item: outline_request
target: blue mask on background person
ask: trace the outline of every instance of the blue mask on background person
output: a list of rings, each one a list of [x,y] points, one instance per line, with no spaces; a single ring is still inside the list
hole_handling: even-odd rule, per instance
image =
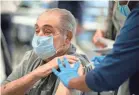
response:
[[[32,41],[32,46],[35,52],[38,56],[39,57],[44,60],[50,57],[51,57],[56,54],[56,51],[53,44],[53,36],[38,36],[35,34]]]
[[[122,14],[127,17],[130,13],[130,10],[128,6],[129,0],[128,3],[125,5],[120,5],[118,1],[118,8],[121,14]]]

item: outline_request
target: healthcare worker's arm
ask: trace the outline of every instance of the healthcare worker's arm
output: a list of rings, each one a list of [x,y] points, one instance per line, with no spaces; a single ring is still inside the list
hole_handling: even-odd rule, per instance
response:
[[[101,66],[97,68],[96,68],[92,71],[89,72],[86,76],[85,80],[88,87],[93,90],[98,92],[105,91],[113,90],[117,89],[120,85],[130,77],[136,73],[139,69],[139,48],[139,11],[139,7],[138,7],[133,10],[132,10],[125,23],[123,27],[120,31],[120,33],[116,39],[116,40],[111,53],[106,56],[103,61],[100,62]]]
[[[66,84],[67,87],[72,88],[78,89],[83,91],[87,91],[90,89],[97,92],[113,90],[117,89],[120,85],[130,77],[136,73],[139,69],[139,29],[139,8],[134,8],[136,9],[132,10],[125,23],[123,28],[121,30],[119,35],[116,40],[113,48],[111,53],[106,56],[103,61],[100,62],[101,66],[97,67],[93,70],[89,72],[88,72],[86,76],[78,77],[75,73],[74,75],[75,71],[72,75],[72,77],[67,78],[68,81],[63,80],[62,82]],[[63,74],[64,78],[68,75],[66,75]],[[62,81],[62,77],[60,75],[61,79]]]

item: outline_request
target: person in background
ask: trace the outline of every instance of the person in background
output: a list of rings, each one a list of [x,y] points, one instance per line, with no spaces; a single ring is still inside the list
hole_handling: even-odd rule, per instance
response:
[[[103,48],[101,49],[108,47],[109,44],[114,45],[112,44],[111,43],[112,41],[113,43],[116,38],[116,35],[118,35],[121,27],[122,27],[126,18],[123,14],[121,14],[117,7],[117,3],[115,1],[111,1],[109,2],[109,6],[108,13],[109,11],[108,17],[105,23],[106,27],[106,28],[102,30],[103,29],[97,29],[97,30],[94,36],[93,35],[93,40],[92,40],[95,45],[99,48]],[[110,43],[107,42],[106,43],[103,41],[101,40],[108,40]],[[131,0],[130,4],[132,2]]]
[[[76,32],[74,36],[79,35],[82,31],[83,30],[82,23],[83,23],[82,19],[83,13],[83,9],[84,1],[58,1],[58,8],[66,9],[67,10],[71,12],[76,19],[77,23],[77,28]]]
[[[10,53],[11,58],[12,56],[12,41],[11,37],[12,25],[12,17],[16,10],[17,10],[19,3],[20,5],[20,0],[16,1],[10,0],[12,1],[2,1],[4,0],[0,1],[1,3],[1,28],[7,44],[8,45],[8,49]]]
[[[6,44],[5,38],[3,34],[4,33],[0,31],[1,33],[1,59],[0,68],[1,72],[0,73],[1,77],[0,80],[0,84],[5,80],[7,76],[11,74],[12,70],[12,67],[10,63],[11,63],[11,60],[9,52],[7,46],[7,42]]]
[[[16,1],[10,0],[12,1],[6,1],[2,0],[1,2],[0,0],[1,8],[1,12],[0,10],[1,16],[1,32],[0,30],[1,34],[1,44],[2,48],[1,46],[3,60],[3,64],[5,69],[5,77],[9,76],[11,74],[12,70],[12,64],[13,66],[12,61],[12,41],[11,37],[12,25],[12,17],[15,12],[16,11],[19,4],[20,4],[20,0]]]

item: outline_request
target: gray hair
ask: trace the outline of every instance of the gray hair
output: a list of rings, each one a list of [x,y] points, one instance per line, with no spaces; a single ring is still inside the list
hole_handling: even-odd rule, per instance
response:
[[[75,18],[70,11],[69,11],[65,9],[55,8],[51,8],[53,9],[49,9],[45,12],[56,12],[60,14],[60,19],[61,25],[60,30],[69,31],[73,32],[74,34],[76,31],[76,26],[77,28],[76,24],[77,26]]]

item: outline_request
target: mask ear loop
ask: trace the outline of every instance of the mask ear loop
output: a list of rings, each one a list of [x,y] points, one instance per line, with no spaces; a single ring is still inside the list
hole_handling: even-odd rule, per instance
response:
[[[62,49],[64,49],[65,45],[64,43],[63,45],[59,47],[56,51],[56,55],[57,54],[60,52],[61,52]],[[64,36],[64,39],[66,39],[66,36]]]
[[[129,3],[129,0],[128,1],[126,5],[130,4]]]
[[[130,0],[128,0],[127,4],[126,4],[128,7],[129,11],[131,11],[128,5],[129,5]]]

